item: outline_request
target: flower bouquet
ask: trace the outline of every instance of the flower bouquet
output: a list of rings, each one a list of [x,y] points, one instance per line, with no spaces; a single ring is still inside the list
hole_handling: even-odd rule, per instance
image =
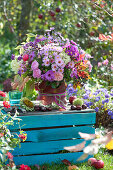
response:
[[[73,41],[63,37],[62,36],[59,32],[55,32],[53,27],[50,30],[46,31],[44,35],[40,35],[28,34],[27,40],[16,48],[20,50],[20,54],[16,57],[13,53],[11,57],[12,61],[11,63],[12,69],[15,73],[17,75],[12,86],[16,88],[18,86],[20,91],[22,91],[25,86],[29,85],[29,89],[34,88],[39,91],[39,95],[37,99],[42,100],[43,104],[47,105],[52,103],[53,102],[54,102],[58,105],[63,108],[65,108],[65,101],[66,83],[70,81],[72,81],[74,85],[75,89],[77,85],[81,86],[86,80],[90,78],[89,76],[89,72],[91,72],[92,66],[89,60],[91,56],[81,49],[78,44],[77,44]]]

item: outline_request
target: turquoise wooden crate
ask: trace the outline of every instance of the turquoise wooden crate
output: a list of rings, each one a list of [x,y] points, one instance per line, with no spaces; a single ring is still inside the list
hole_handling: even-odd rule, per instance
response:
[[[40,164],[55,162],[59,163],[62,159],[67,159],[76,163],[76,160],[83,154],[82,150],[81,152],[71,153],[67,153],[63,151],[65,146],[72,146],[80,143],[84,141],[81,139],[78,133],[79,132],[94,134],[95,132],[94,126],[95,122],[96,114],[94,111],[95,110],[69,111],[70,110],[62,112],[61,111],[51,112],[34,112],[18,116],[18,117],[23,120],[20,122],[21,127],[27,134],[27,139],[26,141],[21,143],[21,148],[17,147],[14,149],[13,153],[14,157],[14,161],[16,165],[25,164],[29,165]],[[18,125],[18,121],[15,125],[10,128],[12,132],[16,133],[15,132],[19,133]],[[92,141],[86,141],[86,147],[90,142]],[[91,157],[91,154],[87,159],[83,160],[85,161]]]

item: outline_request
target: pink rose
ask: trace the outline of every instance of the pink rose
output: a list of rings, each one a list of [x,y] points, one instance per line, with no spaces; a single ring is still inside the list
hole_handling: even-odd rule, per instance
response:
[[[41,70],[40,69],[37,69],[33,70],[33,77],[38,79],[39,78],[41,77]]]
[[[101,63],[104,65],[108,65],[109,62],[108,59],[105,60]]]
[[[39,64],[36,60],[32,62],[31,69],[34,70],[38,68]]]
[[[63,80],[63,74],[59,72],[55,72],[54,75],[55,78],[54,79],[55,81],[59,81]]]

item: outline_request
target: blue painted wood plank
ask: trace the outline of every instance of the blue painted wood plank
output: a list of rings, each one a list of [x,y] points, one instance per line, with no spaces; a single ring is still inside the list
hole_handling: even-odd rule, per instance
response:
[[[84,141],[83,139],[76,139],[74,140],[64,140],[54,141],[35,143],[31,142],[21,143],[21,148],[18,147],[14,149],[13,154],[14,155],[23,155],[36,154],[40,154],[51,153],[58,152],[65,149],[63,148],[66,146],[72,146],[80,143]],[[85,146],[88,146],[86,145],[90,144],[91,141],[87,141]]]
[[[18,116],[19,118],[23,120],[24,121],[20,121],[20,125],[22,129],[29,128],[44,127],[59,126],[76,125],[93,124],[95,123],[96,113],[74,113],[76,114],[72,113],[74,114],[64,114],[48,115],[40,115],[24,116]],[[18,129],[18,123],[14,124],[16,125],[10,127],[10,129]]]
[[[78,132],[87,133],[94,134],[95,132],[95,128],[94,128],[91,126],[79,126],[77,127],[72,127],[60,128],[48,129],[40,130],[36,130],[26,131],[27,135],[27,140],[25,141],[40,142],[55,140],[66,139],[76,138],[80,138],[80,134],[79,136]],[[19,136],[19,132],[15,132],[18,134]]]
[[[77,152],[73,153],[69,153],[57,154],[53,154],[39,155],[23,156],[19,157],[21,156],[17,157],[14,157],[14,161],[16,165],[24,164],[27,165],[34,165],[36,164],[41,165],[45,163],[51,164],[53,162],[57,163],[61,163],[61,160],[66,159],[73,162],[73,163],[77,163],[86,161],[91,157],[93,156],[91,155],[90,155],[83,161],[78,161],[80,162],[75,161],[84,153],[80,152]]]

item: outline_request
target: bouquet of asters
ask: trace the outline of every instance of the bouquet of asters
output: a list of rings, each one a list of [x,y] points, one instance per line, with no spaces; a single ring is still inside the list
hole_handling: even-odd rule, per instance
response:
[[[75,89],[77,85],[80,85],[90,78],[89,76],[89,72],[91,72],[92,66],[89,60],[90,60],[91,56],[81,49],[78,44],[76,44],[73,40],[69,40],[68,38],[65,39],[59,32],[55,32],[54,28],[50,28],[50,30],[47,30],[44,35],[38,35],[28,34],[27,40],[16,48],[20,50],[20,54],[16,57],[13,53],[11,57],[12,61],[11,63],[12,69],[18,76],[15,79],[13,86],[15,87],[19,86],[19,90],[22,91],[25,86],[29,85],[29,88],[34,87],[40,92],[38,98],[38,99],[43,100],[44,105],[45,104],[49,104],[54,101],[55,102],[60,106],[64,106],[65,101],[64,99],[65,97],[66,85],[67,82],[72,81],[74,85]]]

